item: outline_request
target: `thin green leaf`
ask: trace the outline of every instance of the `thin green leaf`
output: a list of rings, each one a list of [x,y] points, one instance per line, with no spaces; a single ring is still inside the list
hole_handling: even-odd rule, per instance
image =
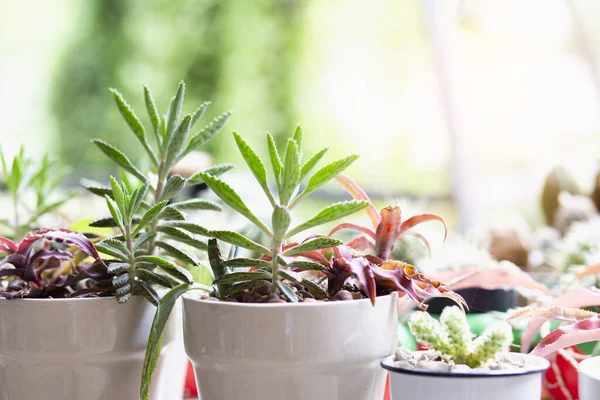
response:
[[[181,112],[185,94],[185,84],[182,80],[179,84],[178,89],[175,96],[171,102],[166,120],[167,121],[166,128],[165,137],[163,137],[163,146],[168,146],[175,131],[179,123]],[[163,147],[165,153],[167,149]]]
[[[208,242],[208,247],[207,251],[210,265],[212,271],[215,278],[219,278],[226,275],[230,273],[230,269],[223,264],[223,260],[220,253],[220,249],[218,245],[217,239],[211,238]],[[230,285],[224,284],[218,284],[220,285],[215,285],[216,289],[216,296],[220,299],[224,298],[225,294],[228,292]]]
[[[199,132],[192,136],[186,148],[182,153],[182,156],[186,155],[192,151],[197,150],[216,136],[221,130],[233,112],[229,111],[217,117]]]
[[[293,202],[292,207],[298,203],[299,201],[315,191],[337,175],[344,171],[349,166],[360,157],[357,155],[352,155],[333,162],[322,168],[313,175],[309,180],[306,187],[303,192],[299,194]]]
[[[281,290],[282,294],[291,302],[295,303],[299,302],[296,294],[289,285],[281,281],[277,281],[276,283],[277,287]]]
[[[118,225],[116,221],[111,217],[106,217],[108,218],[103,218],[95,220],[89,223],[89,226],[92,227],[103,228],[118,227]],[[135,224],[140,222],[140,218],[136,217],[132,219],[132,223]]]
[[[293,282],[299,283],[302,282],[302,276],[298,273],[297,272],[285,269],[279,269],[278,272],[279,276],[286,280]]]
[[[305,288],[305,290],[315,297],[317,299],[323,299],[327,297],[327,294],[324,288],[323,288],[314,282],[308,279],[302,279],[301,285]]]
[[[144,85],[144,94],[146,107],[150,121],[151,121],[157,142],[160,148],[162,142],[162,135],[160,131],[161,127],[161,118],[158,111],[156,104],[149,88]]]
[[[158,165],[158,161],[154,152],[148,142],[145,133],[145,131],[141,122],[133,110],[120,93],[115,89],[110,89],[115,99],[118,108],[121,114],[150,157],[154,165]]]
[[[122,289],[116,292],[116,297],[118,304],[125,304],[132,295],[133,294],[129,291],[128,290],[132,288],[128,287],[126,291]]]
[[[237,131],[232,131],[233,135],[239,150],[247,164],[253,174],[269,200],[274,206],[275,200],[268,186],[265,166],[252,148],[241,136]]]
[[[127,156],[122,152],[113,146],[104,141],[100,139],[93,139],[92,143],[96,144],[100,150],[119,166],[128,172],[132,174],[142,181],[146,181],[147,179],[131,162]]]
[[[334,221],[359,211],[369,206],[370,203],[366,201],[361,201],[353,200],[351,201],[347,201],[335,203],[325,208],[312,218],[289,231],[286,236],[288,238],[300,232]]]
[[[129,204],[128,213],[132,218],[136,214],[140,206],[146,197],[149,191],[149,182],[145,181],[143,185],[138,187],[132,194],[130,203]]]
[[[300,154],[300,159],[302,158],[302,154],[303,136],[303,131],[302,126],[298,125],[295,131],[293,138],[297,145],[299,154]]]
[[[217,177],[233,168],[235,166],[232,164],[219,164],[207,168],[192,175],[188,180],[187,187],[199,184],[204,182],[200,175],[202,173],[210,174],[212,176]]]
[[[164,208],[164,210],[160,213],[159,217],[160,219],[169,220],[185,220],[185,214],[180,211],[172,206],[168,206]]]
[[[116,298],[122,297],[130,293],[131,291],[131,286],[130,284],[126,284],[118,288],[116,288],[115,293],[115,295],[118,297]]]
[[[211,234],[209,230],[199,225],[190,222],[182,221],[170,221],[164,226],[183,229],[189,232],[207,237],[209,237]]]
[[[149,223],[157,217],[166,208],[168,201],[164,200],[156,204],[147,211],[142,217],[138,224],[133,233],[134,236]]]
[[[145,355],[141,384],[140,395],[143,400],[148,400],[152,375],[158,363],[159,358],[163,332],[176,301],[181,295],[190,290],[203,290],[207,292],[211,291],[210,287],[198,284],[192,285],[182,284],[169,291],[160,301],[157,307],[154,319],[151,328]]]
[[[138,292],[142,292],[141,293],[152,305],[157,306],[160,300],[160,297],[156,291],[149,285],[145,282],[142,281],[141,284],[136,287]]]
[[[120,288],[129,283],[129,276],[128,272],[118,276],[113,277],[112,281],[114,289],[115,288]]]
[[[226,260],[222,262],[222,265],[229,267],[252,267],[271,268],[271,262],[263,260],[254,259],[250,258],[235,258],[233,259]]]
[[[222,211],[222,208],[217,204],[210,201],[199,199],[191,199],[183,201],[180,202],[172,203],[171,206],[176,208],[179,210],[205,210]]]
[[[112,175],[110,179],[111,188],[113,195],[112,197],[115,201],[118,206],[119,210],[126,215],[122,215],[124,219],[127,218],[126,212],[127,208],[126,203],[128,203],[125,198],[125,194],[122,187],[116,180]]]
[[[271,251],[262,245],[251,240],[236,232],[230,231],[219,230],[215,231],[211,231],[211,235],[217,239],[234,245],[240,247],[255,251],[265,255],[271,255]]]
[[[291,222],[291,216],[289,212],[286,207],[277,204],[274,208],[272,216],[272,224],[274,237],[277,242],[281,244],[281,241],[285,236]]]
[[[290,199],[294,193],[299,183],[300,175],[300,160],[298,148],[296,142],[289,139],[285,157],[285,164],[282,177],[281,188],[279,195],[280,203],[284,205],[288,204]]]
[[[186,268],[191,274],[195,283],[203,284],[208,286],[211,285],[214,280],[214,276],[211,268],[204,262],[199,262],[198,266],[190,265],[186,265]]]
[[[126,246],[125,243],[115,238],[107,238],[103,240],[100,243],[113,249],[119,252],[125,256],[126,257],[130,255],[130,252]]]
[[[312,250],[318,250],[332,247],[337,246],[343,244],[343,242],[339,240],[331,238],[323,237],[318,237],[313,239],[308,240],[305,242],[296,246],[286,250],[283,254],[285,256],[289,256]]]
[[[132,266],[128,263],[124,263],[114,262],[108,264],[107,269],[110,274],[118,274],[122,272],[126,271]],[[98,249],[98,250],[102,251],[99,249]]]
[[[312,170],[318,163],[323,157],[328,150],[328,148],[324,148],[318,152],[312,157],[302,166],[300,176],[300,181],[304,180],[304,179]]]
[[[118,206],[114,200],[107,196],[105,196],[105,199],[110,212],[113,217],[114,220],[121,231],[121,232],[125,232],[124,226],[123,217],[118,207]]]
[[[279,191],[281,191],[281,181],[283,168],[283,164],[280,157],[274,140],[271,134],[267,132],[267,136],[269,152],[271,162],[277,185]]]
[[[272,275],[270,272],[262,271],[255,271],[251,272],[235,272],[227,274],[217,279],[212,283],[217,284],[229,284],[259,280],[271,279]]]
[[[314,262],[306,261],[294,261],[288,264],[288,268],[294,269],[305,270],[309,270],[324,271],[326,268],[322,265],[318,263]]]
[[[155,284],[167,288],[173,288],[173,283],[171,280],[167,279],[161,275],[151,271],[144,269],[140,268],[136,270],[136,275],[143,281],[149,284]]]
[[[155,232],[145,232],[136,239],[133,247],[133,251],[136,252],[149,241],[154,239],[157,235]]]
[[[167,181],[164,188],[162,195],[160,196],[160,200],[169,200],[176,196],[179,192],[185,188],[186,184],[186,179],[180,175],[176,174],[170,176]]]
[[[202,103],[194,113],[193,112],[191,123],[191,127],[195,126],[198,121],[203,117],[206,111],[211,103],[210,101],[207,101]]]
[[[143,262],[154,263],[166,272],[170,274],[176,278],[188,283],[193,283],[193,279],[190,273],[185,269],[179,266],[163,257],[150,255],[140,256],[136,258],[136,262]]]
[[[168,171],[180,158],[181,153],[187,141],[190,129],[191,121],[192,116],[188,114],[185,116],[176,130],[170,138],[166,151],[166,160],[165,164]]]
[[[198,259],[192,254],[188,250],[180,248],[169,243],[164,241],[155,241],[155,246],[162,248],[166,253],[179,261],[183,262],[185,264],[191,264],[195,266],[199,265]]]
[[[216,195],[232,208],[252,222],[270,237],[272,237],[272,233],[266,225],[252,213],[240,197],[230,186],[220,179],[205,173],[201,173],[200,176]]]

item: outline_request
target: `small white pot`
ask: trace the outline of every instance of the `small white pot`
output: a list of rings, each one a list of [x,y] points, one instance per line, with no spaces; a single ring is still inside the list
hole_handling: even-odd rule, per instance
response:
[[[579,381],[579,392],[580,400],[596,400],[600,399],[600,356],[596,356],[587,359],[579,363],[579,372],[578,377]]]
[[[380,360],[393,352],[396,344],[397,323],[397,294],[378,297],[374,307],[368,299],[318,303],[246,304],[201,300],[188,295],[184,295],[184,337],[186,350],[194,366],[197,384],[202,400],[380,400],[384,396],[386,373],[379,365]]]
[[[114,298],[53,299],[0,299],[0,400],[31,400],[35,399],[52,400],[130,400],[139,398],[141,373],[147,340],[154,314],[155,308],[141,296],[132,296],[126,304],[119,305]],[[153,400],[170,400],[174,398],[162,392],[168,385],[161,383],[160,374],[166,368],[163,356],[155,373],[155,381],[151,396]],[[173,318],[165,329],[163,354],[168,353],[173,346],[177,328]]]
[[[439,400],[439,398],[469,400],[540,400],[542,391],[542,374],[550,365],[546,359],[526,354],[511,353],[511,357],[519,360],[527,358],[530,362],[530,366],[522,369],[458,373],[400,368],[393,365],[394,355],[381,362],[381,366],[390,372],[391,400],[411,399],[428,400]]]

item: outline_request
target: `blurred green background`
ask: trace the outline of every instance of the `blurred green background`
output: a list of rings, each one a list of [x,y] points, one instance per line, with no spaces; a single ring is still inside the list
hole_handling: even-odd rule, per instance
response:
[[[429,211],[441,213],[454,227],[471,228],[500,221],[517,211],[534,224],[541,219],[537,199],[545,173],[556,163],[566,164],[586,186],[596,171],[600,141],[600,96],[596,66],[600,29],[593,21],[600,13],[600,4],[590,0],[473,0],[381,0],[373,2],[358,0],[130,0],[76,1],[0,0],[0,111],[3,123],[0,133],[3,148],[10,156],[24,143],[33,152],[46,151],[74,167],[69,182],[76,185],[80,177],[105,178],[112,167],[89,140],[95,136],[114,142],[128,134],[127,153],[143,155],[118,114],[107,88],[117,87],[144,119],[142,84],[150,86],[161,110],[165,108],[179,81],[186,80],[188,112],[207,99],[212,101],[209,119],[228,109],[236,110],[225,131],[207,148],[217,161],[241,163],[228,130],[237,129],[261,152],[265,152],[264,131],[273,132],[280,144],[299,122],[305,128],[307,153],[329,145],[331,159],[352,152],[361,154],[361,159],[347,172],[382,202],[398,198],[425,203]],[[332,197],[343,195],[338,187],[330,187]]]

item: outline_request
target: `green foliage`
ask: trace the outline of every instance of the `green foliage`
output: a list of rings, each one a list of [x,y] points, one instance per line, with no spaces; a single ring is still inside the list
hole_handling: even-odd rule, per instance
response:
[[[270,224],[265,223],[254,214],[234,189],[222,180],[209,173],[199,174],[202,179],[227,205],[250,221],[266,235],[270,242],[266,247],[238,233],[225,231],[214,231],[210,233],[215,238],[238,247],[249,249],[260,254],[270,260],[270,271],[243,273],[227,273],[224,268],[229,267],[267,267],[265,260],[242,259],[225,261],[217,257],[218,246],[211,263],[218,285],[224,285],[217,289],[218,297],[223,298],[254,280],[259,279],[272,280],[274,291],[279,291],[289,301],[295,302],[299,299],[287,282],[301,282],[301,279],[295,280],[293,271],[285,269],[288,263],[285,257],[299,254],[303,252],[327,248],[341,244],[339,240],[323,237],[312,238],[300,244],[286,243],[294,234],[334,221],[367,207],[369,202],[361,201],[353,201],[334,204],[326,208],[309,220],[291,229],[292,215],[292,207],[347,168],[358,157],[353,155],[334,162],[324,167],[309,178],[306,188],[301,192],[301,182],[324,155],[323,150],[302,165],[302,147],[303,131],[299,126],[288,142],[282,158],[273,138],[267,132],[267,145],[277,193],[273,191],[268,182],[266,164],[259,157],[255,151],[237,132],[233,132],[234,138],[240,152],[273,208]],[[306,262],[310,269],[317,270],[315,263]],[[289,247],[284,252],[284,246]]]
[[[75,195],[75,193],[69,193],[57,198],[53,196],[68,171],[50,159],[48,155],[44,155],[41,160],[30,158],[26,155],[23,146],[12,161],[6,159],[0,148],[1,171],[3,172],[3,182],[12,199],[13,209],[13,218],[0,221],[0,232],[11,238],[20,238],[27,232],[40,228],[39,219],[43,216],[53,212]],[[33,203],[29,201],[33,198]]]
[[[457,306],[445,308],[440,317],[439,323],[426,312],[418,311],[411,314],[409,322],[409,329],[419,343],[442,353],[444,357],[456,364],[465,364],[473,368],[479,367],[491,360],[499,353],[508,351],[513,339],[512,330],[509,324],[503,321],[498,321],[487,327],[483,334],[474,340],[465,315]]]

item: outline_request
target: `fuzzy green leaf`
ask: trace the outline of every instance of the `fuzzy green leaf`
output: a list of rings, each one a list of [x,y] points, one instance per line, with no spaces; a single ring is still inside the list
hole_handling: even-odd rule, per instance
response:
[[[289,256],[312,250],[318,250],[340,245],[344,243],[339,240],[331,238],[325,237],[318,237],[313,239],[310,239],[303,243],[291,248],[287,250],[282,254],[285,256]]]
[[[224,201],[229,206],[252,222],[270,237],[273,235],[269,228],[252,213],[240,197],[230,186],[220,179],[205,173],[201,173],[200,176],[216,195]]]
[[[255,251],[265,255],[271,255],[271,251],[262,245],[251,240],[236,232],[230,231],[219,230],[215,231],[211,231],[211,235],[217,239],[234,245],[240,247]]]
[[[140,256],[136,258],[136,262],[143,262],[154,263],[166,272],[170,274],[176,278],[188,283],[194,283],[191,274],[187,270],[164,258],[159,256],[147,255],[145,256]]]
[[[165,135],[163,138],[163,150],[166,152],[169,143],[170,143],[172,135],[173,135],[179,123],[182,108],[185,94],[185,84],[182,80],[179,84],[176,94],[172,100],[169,107],[168,113],[165,119],[166,121],[166,128]]]
[[[205,285],[211,285],[214,280],[214,276],[211,268],[204,262],[201,262],[196,266],[189,264],[185,266],[186,268],[191,274],[195,283],[199,283]]]
[[[255,271],[251,272],[235,272],[227,274],[217,279],[212,283],[217,284],[230,284],[242,282],[246,282],[258,280],[271,279],[272,275],[270,272],[262,271]]]
[[[162,195],[160,196],[160,200],[169,200],[176,196],[179,192],[185,188],[186,184],[186,179],[181,176],[177,174],[173,174],[175,175],[170,176],[167,181],[164,188]]]
[[[167,151],[165,165],[168,171],[181,157],[181,152],[185,145],[187,141],[190,129],[191,121],[192,116],[188,114],[185,116],[176,130],[170,138],[166,151]]]
[[[291,222],[291,216],[289,212],[286,207],[277,204],[274,208],[272,216],[272,223],[274,238],[280,243],[285,236]]]
[[[185,214],[180,211],[174,207],[172,206],[166,206],[159,215],[160,220],[161,219],[170,220],[185,220]]]
[[[131,197],[131,201],[129,202],[128,213],[129,216],[132,217],[136,214],[139,208],[146,197],[148,193],[149,189],[149,182],[145,181],[143,185],[137,188],[133,193]]]
[[[314,282],[308,279],[302,279],[301,285],[305,288],[305,290],[315,297],[317,299],[323,299],[327,297],[327,294],[324,288],[323,288]]]
[[[184,221],[171,221],[164,225],[165,226],[182,229],[192,233],[201,235],[210,238],[211,234],[209,230],[199,225],[190,222]]]
[[[100,139],[93,139],[92,143],[96,144],[100,150],[119,166],[128,172],[132,174],[142,181],[146,181],[147,179],[132,163],[126,155],[115,147]]]
[[[312,218],[289,231],[286,237],[291,237],[298,233],[339,219],[359,211],[369,206],[370,203],[366,201],[351,200],[351,201],[338,202],[325,208],[315,216]]]
[[[193,237],[182,229],[167,225],[160,225],[156,228],[158,232],[162,232],[175,239],[180,241],[191,240],[193,239]]]
[[[294,193],[299,183],[300,175],[300,158],[298,148],[296,142],[289,139],[285,157],[285,164],[282,177],[281,188],[279,195],[280,203],[284,205],[288,204],[290,199]]]
[[[115,288],[120,288],[129,283],[129,276],[128,272],[118,276],[113,277],[112,281],[114,289]]]
[[[254,259],[250,258],[235,258],[233,259],[226,260],[222,262],[222,266],[233,267],[252,267],[271,268],[271,262],[263,260]]]
[[[192,118],[190,127],[192,127],[196,125],[196,124],[204,115],[211,103],[210,101],[206,101],[201,104],[192,115]]]
[[[193,151],[197,150],[216,136],[221,130],[233,112],[229,111],[217,117],[199,132],[192,136],[186,148],[181,155],[185,155]]]
[[[233,168],[235,166],[232,164],[219,164],[207,168],[194,174],[188,178],[188,186],[196,185],[204,182],[200,174],[205,173],[215,177],[219,176]]]
[[[107,195],[112,198],[113,197],[112,190],[109,188],[104,187],[100,186],[84,186],[86,190],[98,196],[103,197]]]
[[[111,217],[106,217],[108,218],[103,218],[95,220],[89,223],[89,226],[92,227],[103,228],[118,227],[118,225],[116,221]],[[132,221],[133,224],[136,224],[140,222],[140,218],[136,217],[134,217]]]
[[[125,232],[124,226],[123,217],[116,202],[112,199],[106,195],[105,199],[110,212],[113,217],[114,220],[121,231],[121,232]]]
[[[289,285],[281,281],[277,281],[276,284],[283,294],[290,302],[297,303],[298,299],[296,294]]]
[[[113,262],[108,264],[107,269],[109,273],[114,274],[118,274],[122,272],[126,271],[130,268],[130,264],[128,263]]]
[[[292,282],[296,282],[298,283],[302,282],[302,276],[297,272],[285,269],[281,269],[277,273],[284,279]]]
[[[302,154],[303,136],[303,130],[302,128],[299,124],[296,129],[294,134],[293,139],[297,145],[298,151],[300,156],[300,160],[302,158]]]
[[[312,170],[318,163],[323,157],[328,150],[328,148],[324,148],[318,152],[312,157],[302,166],[300,176],[300,181],[304,180],[304,179]]]
[[[166,279],[161,275],[156,273],[148,270],[140,268],[136,270],[136,275],[143,281],[149,284],[149,285],[154,284],[167,288],[173,288],[173,283],[170,279]]]
[[[275,202],[268,186],[265,166],[250,145],[235,131],[232,132],[239,150],[254,176],[272,204],[276,203]]]
[[[167,206],[168,201],[164,200],[156,204],[152,207],[145,213],[135,229],[133,233],[134,236],[149,223],[157,217]]]
[[[293,205],[297,204],[301,200],[322,186],[334,177],[342,172],[355,161],[360,156],[356,155],[352,155],[333,162],[320,169],[310,178],[304,191],[296,197],[292,204]]]
[[[283,168],[283,164],[280,157],[274,140],[271,134],[267,132],[267,136],[269,153],[272,166],[273,170],[276,180],[278,190],[281,190],[281,180]]]
[[[115,89],[110,89],[113,95],[118,108],[127,123],[150,157],[155,166],[158,162],[155,154],[148,142],[145,133],[145,131],[141,122],[133,110],[120,93]]]
[[[292,262],[288,264],[288,268],[296,268],[300,270],[309,270],[324,271],[326,268],[322,265],[318,263],[314,262],[306,261],[292,261]]]
[[[136,252],[145,244],[151,240],[152,240],[158,235],[154,232],[145,232],[137,238],[136,239],[133,247],[133,251]]]
[[[145,102],[149,118],[153,127],[157,142],[160,146],[162,143],[162,136],[160,131],[161,123],[161,119],[156,104],[149,88],[144,85],[144,92]]]
[[[198,259],[186,249],[180,248],[169,243],[164,241],[158,241],[154,243],[156,246],[161,248],[169,255],[185,264],[191,264],[196,266],[200,265]]]
[[[183,201],[180,202],[172,203],[171,206],[176,208],[179,210],[205,210],[222,211],[222,208],[217,204],[210,201],[199,199],[191,199]]]

